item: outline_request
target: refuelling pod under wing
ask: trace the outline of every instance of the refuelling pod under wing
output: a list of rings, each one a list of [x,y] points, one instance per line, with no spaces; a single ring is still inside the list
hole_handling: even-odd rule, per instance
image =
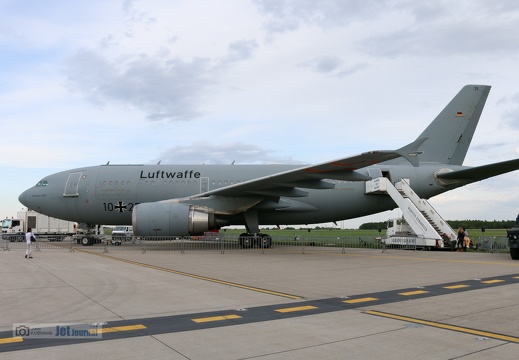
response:
[[[170,201],[161,201],[152,203],[142,203],[137,205],[133,208],[132,217],[133,231],[135,236],[179,236],[198,235],[215,228],[215,221],[214,210],[206,207],[197,206]]]

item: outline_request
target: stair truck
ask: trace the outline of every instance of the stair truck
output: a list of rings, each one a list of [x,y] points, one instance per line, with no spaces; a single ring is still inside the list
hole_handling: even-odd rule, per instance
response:
[[[408,248],[425,249],[452,249],[451,241],[448,237],[441,238],[437,236],[427,236],[426,233],[417,234],[403,217],[389,220],[387,226],[386,235],[381,240],[382,244],[388,247]]]
[[[366,194],[378,196],[381,195],[389,195],[402,212],[402,218],[393,220],[390,227],[388,224],[387,236],[382,240],[384,245],[399,247],[409,247],[426,249],[447,248],[451,248],[452,241],[456,240],[457,234],[427,200],[419,197],[410,186],[409,179],[401,179],[394,184],[387,178],[382,177],[378,177],[366,182]]]

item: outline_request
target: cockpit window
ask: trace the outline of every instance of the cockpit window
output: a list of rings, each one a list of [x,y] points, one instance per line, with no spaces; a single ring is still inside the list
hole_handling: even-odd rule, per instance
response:
[[[46,180],[42,180],[40,181],[35,185],[38,186],[46,186],[48,185],[48,181]]]

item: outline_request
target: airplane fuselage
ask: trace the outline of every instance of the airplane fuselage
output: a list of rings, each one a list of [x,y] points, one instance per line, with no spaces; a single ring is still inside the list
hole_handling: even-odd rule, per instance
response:
[[[101,165],[70,170],[48,176],[20,196],[21,203],[30,203],[33,210],[61,219],[92,224],[132,224],[132,210],[138,204],[187,197],[300,167],[295,165]],[[308,195],[299,197],[286,198],[288,206],[275,210],[262,209],[259,214],[259,224],[279,224],[284,225],[325,222],[343,220],[392,209],[397,206],[388,195],[365,195],[365,181],[333,180],[325,180],[333,184],[332,189],[302,189]],[[425,199],[456,187],[452,185],[448,187],[442,186],[435,180],[434,173],[447,165],[435,164],[421,164],[418,169],[409,164],[389,165],[379,164],[372,167],[356,170],[360,175],[373,177],[377,174],[383,174],[394,182],[404,178],[408,178],[415,192]],[[229,217],[230,225],[244,224],[240,217]],[[458,166],[449,166],[454,170],[462,168]]]

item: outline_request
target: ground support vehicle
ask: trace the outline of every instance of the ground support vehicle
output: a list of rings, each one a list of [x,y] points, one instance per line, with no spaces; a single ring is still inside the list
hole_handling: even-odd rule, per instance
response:
[[[107,240],[108,243],[114,245],[118,246],[122,244],[122,242],[131,240],[133,237],[133,230],[132,226],[116,226],[112,229],[111,238],[112,239]]]
[[[414,249],[449,249],[453,250],[455,246],[449,238],[441,238],[437,236],[428,237],[423,233],[417,234],[406,221],[403,217],[389,220],[385,236],[381,238],[381,243],[386,247],[390,247]]]
[[[106,241],[106,236],[104,233],[104,227],[101,225],[91,226],[87,224],[80,224],[77,234],[73,236],[73,241],[77,241],[77,244],[81,244],[84,246],[91,246]]]
[[[366,194],[376,196],[385,196],[389,195],[402,212],[402,218],[393,220],[392,225],[388,229],[388,234],[384,240],[384,244],[390,246],[402,246],[426,249],[451,247],[452,241],[456,240],[457,234],[427,200],[419,197],[412,188],[408,179],[401,179],[393,184],[387,177],[378,177],[366,182]]]
[[[515,260],[519,260],[519,223],[515,222],[517,223],[511,229],[507,230],[507,235],[509,243],[510,253],[512,259]]]
[[[30,227],[37,239],[53,241],[62,241],[65,237],[75,235],[77,231],[77,223],[47,216],[25,208],[17,212],[17,217],[2,219],[2,239],[7,240],[12,242],[17,241],[25,241],[25,234]]]

